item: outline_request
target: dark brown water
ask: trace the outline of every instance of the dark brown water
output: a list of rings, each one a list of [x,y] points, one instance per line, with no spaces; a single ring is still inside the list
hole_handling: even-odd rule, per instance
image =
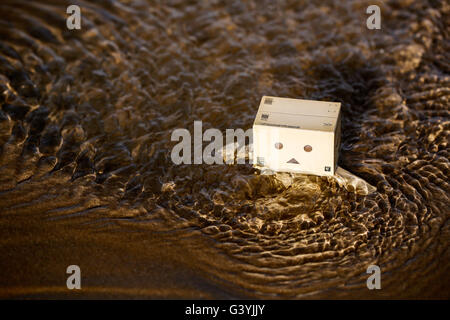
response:
[[[316,298],[448,298],[450,291],[449,215],[450,51],[449,32],[450,6],[444,1],[177,1],[35,1],[1,0],[0,11],[0,297],[63,297]],[[249,165],[174,165],[170,158],[172,130],[180,128],[192,129],[194,120],[203,120],[203,128],[250,128],[262,95],[340,101],[343,109],[343,134],[339,165],[375,186],[377,191],[367,196],[347,189],[332,179],[298,175],[287,185],[275,176],[263,176]],[[76,294],[65,289],[65,268],[71,264],[81,265],[83,290]],[[66,7],[72,3],[82,6],[82,29],[70,31],[66,29]],[[376,3],[381,7],[382,30],[367,30],[365,8]],[[380,265],[382,290],[368,291],[366,268],[372,264]]]

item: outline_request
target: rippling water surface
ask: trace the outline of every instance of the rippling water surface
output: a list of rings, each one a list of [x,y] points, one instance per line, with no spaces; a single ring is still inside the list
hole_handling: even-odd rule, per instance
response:
[[[48,297],[67,295],[65,267],[77,263],[82,269],[84,291],[76,295],[141,297],[262,298],[351,298],[450,297],[449,215],[450,51],[449,32],[450,6],[444,1],[376,1],[382,13],[382,30],[367,30],[365,10],[374,1],[136,1],[37,1],[3,0],[0,4],[0,268],[0,297]],[[262,95],[335,101],[342,102],[343,125],[339,165],[376,187],[376,192],[365,196],[324,177],[297,175],[286,185],[279,176],[261,175],[249,165],[174,165],[170,158],[172,130],[179,128],[193,129],[193,120],[203,120],[203,128],[250,128]],[[69,4],[78,4],[82,11],[82,30],[66,30],[66,9]],[[381,267],[383,289],[368,291],[366,268],[373,263]]]

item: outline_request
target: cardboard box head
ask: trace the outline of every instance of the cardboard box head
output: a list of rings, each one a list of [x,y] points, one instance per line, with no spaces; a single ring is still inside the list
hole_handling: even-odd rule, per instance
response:
[[[337,165],[340,143],[340,110],[341,104],[336,102],[330,102],[263,96],[253,126],[253,165],[260,168],[265,168],[280,172],[293,172],[325,176],[334,175]]]

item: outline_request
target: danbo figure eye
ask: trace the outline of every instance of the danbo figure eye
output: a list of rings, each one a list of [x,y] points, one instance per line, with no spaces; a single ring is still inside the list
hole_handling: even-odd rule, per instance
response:
[[[283,148],[283,144],[281,142],[277,142],[276,144],[275,142],[275,148],[279,150]]]
[[[304,151],[309,152],[311,152],[312,151],[312,147],[309,145],[305,145],[304,147]]]

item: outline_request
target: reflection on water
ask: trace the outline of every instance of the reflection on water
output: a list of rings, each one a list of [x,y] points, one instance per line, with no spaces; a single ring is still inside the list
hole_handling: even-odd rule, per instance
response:
[[[443,1],[381,1],[382,30],[367,30],[365,11],[372,1],[149,1],[82,1],[82,31],[67,31],[65,10],[70,1],[29,1],[5,0],[0,3],[0,210],[4,219],[40,213],[53,219],[86,218],[86,230],[102,224],[126,222],[128,228],[162,236],[168,245],[189,248],[181,253],[198,279],[208,279],[234,297],[335,297],[358,298],[368,294],[366,269],[371,263],[381,266],[383,297],[448,297],[449,287],[449,142],[450,45],[444,21],[449,18],[450,6]],[[343,103],[342,143],[339,165],[375,186],[376,192],[365,195],[344,187],[334,179],[297,175],[288,180],[261,174],[249,165],[175,165],[170,161],[171,133],[176,128],[192,129],[193,120],[203,120],[203,128],[250,128],[262,95],[335,101]],[[11,253],[6,246],[1,246],[2,255]]]

